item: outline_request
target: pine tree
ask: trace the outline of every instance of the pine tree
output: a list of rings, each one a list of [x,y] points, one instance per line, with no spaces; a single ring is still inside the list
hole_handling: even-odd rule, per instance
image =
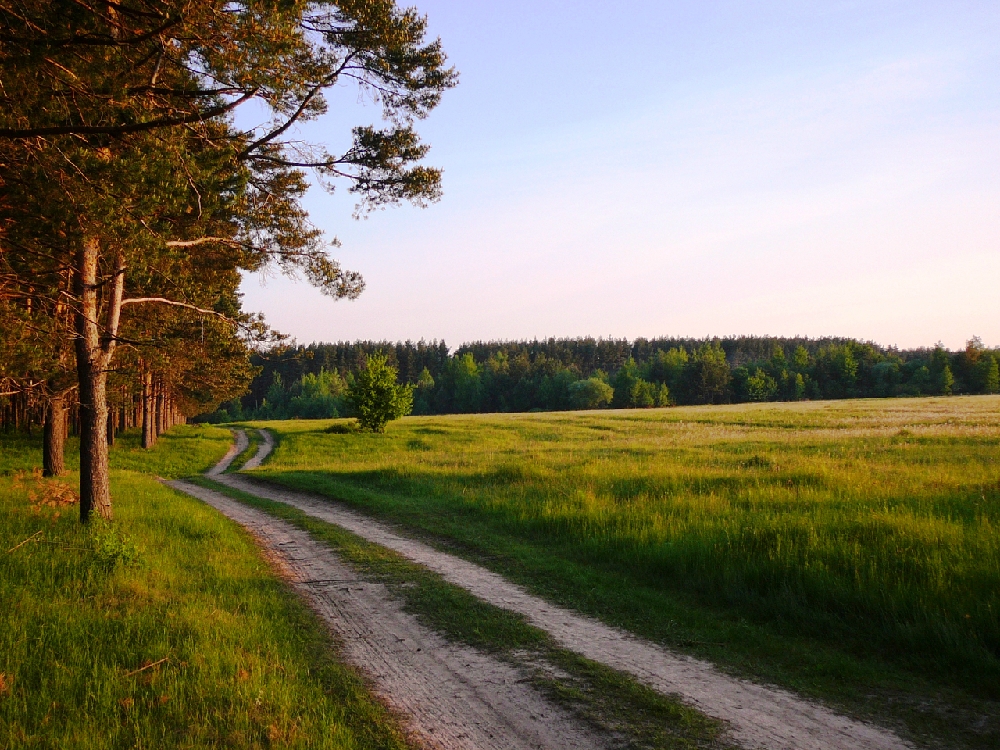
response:
[[[437,106],[441,93],[457,81],[437,41],[425,42],[426,20],[392,3],[255,3],[224,0],[127,0],[89,5],[66,0],[32,4],[0,0],[0,79],[0,152],[7,200],[0,201],[1,240],[0,299],[21,301],[30,295],[58,298],[60,273],[69,270],[74,324],[61,335],[74,343],[81,423],[81,519],[86,520],[92,508],[105,517],[111,514],[107,459],[108,374],[132,312],[143,306],[167,306],[226,320],[250,337],[261,330],[233,304],[232,284],[215,277],[272,266],[299,272],[333,298],[354,297],[364,288],[361,276],[344,270],[327,255],[327,246],[299,203],[308,186],[302,168],[314,168],[327,180],[347,179],[362,211],[407,200],[422,204],[440,195],[440,171],[419,164],[426,152],[411,124]],[[289,139],[291,126],[325,111],[324,91],[351,80],[381,102],[386,128],[355,127],[352,146],[340,155]],[[255,101],[272,116],[263,128],[240,132],[229,117],[238,107]],[[163,391],[157,397],[157,415],[169,399]]]

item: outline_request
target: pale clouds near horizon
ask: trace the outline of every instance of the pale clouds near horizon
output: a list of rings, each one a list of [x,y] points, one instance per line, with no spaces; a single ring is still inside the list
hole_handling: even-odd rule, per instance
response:
[[[453,346],[469,340],[572,336],[843,335],[907,347],[943,342],[956,349],[972,334],[1000,346],[996,293],[1000,272],[1000,115],[993,30],[977,16],[935,33],[920,23],[847,44],[807,25],[798,44],[809,47],[809,32],[827,45],[822,55],[776,54],[744,71],[727,66],[706,73],[665,75],[612,97],[613,107],[574,107],[573,84],[556,80],[518,81],[535,107],[545,86],[570,89],[546,116],[490,110],[490,88],[504,86],[488,73],[490,50],[473,55],[465,38],[453,39],[464,80],[420,129],[433,146],[430,163],[445,167],[445,199],[427,209],[391,209],[354,223],[349,197],[315,192],[308,201],[315,222],[344,241],[335,257],[364,274],[369,287],[358,301],[333,303],[304,284],[271,278],[263,288],[253,276],[244,285],[247,309],[262,309],[272,325],[304,342],[363,339],[444,339]],[[703,42],[688,40],[688,55],[710,59],[720,40],[708,33]],[[455,13],[447,2],[419,6],[430,15]],[[437,29],[450,50],[449,24]],[[469,26],[453,22],[455,35]]]

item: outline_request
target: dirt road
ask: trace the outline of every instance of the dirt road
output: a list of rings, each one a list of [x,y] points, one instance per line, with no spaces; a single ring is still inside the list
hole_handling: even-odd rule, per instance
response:
[[[392,708],[405,718],[407,728],[426,747],[442,750],[533,750],[541,748],[592,750],[606,746],[604,741],[561,708],[550,703],[526,683],[529,676],[509,664],[466,647],[456,646],[420,625],[382,585],[368,581],[338,559],[329,548],[293,526],[215,492],[180,480],[168,484],[209,504],[247,528],[289,582],[307,600],[336,634],[344,659],[365,673]],[[245,436],[228,460],[246,448]],[[220,464],[212,474],[217,480],[225,467]]]
[[[448,581],[493,605],[522,614],[530,623],[550,633],[559,645],[617,670],[633,675],[637,680],[665,694],[676,694],[704,713],[729,723],[733,739],[744,747],[777,750],[900,750],[911,747],[892,732],[851,719],[780,689],[762,686],[723,674],[711,664],[671,652],[662,647],[540,599],[482,567],[396,534],[387,526],[328,499],[258,481],[243,475],[230,474],[213,477],[218,481],[251,494],[292,505],[313,516],[346,529],[371,542],[382,545],[442,575]],[[274,445],[268,432],[261,431],[263,441],[253,464],[257,467]]]

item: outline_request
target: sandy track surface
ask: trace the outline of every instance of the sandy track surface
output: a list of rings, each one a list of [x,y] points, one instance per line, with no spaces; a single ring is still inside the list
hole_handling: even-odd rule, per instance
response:
[[[231,487],[275,501],[286,503],[322,520],[336,524],[369,541],[391,549],[433,571],[488,603],[524,615],[530,623],[548,632],[563,647],[602,664],[634,676],[639,681],[663,693],[677,695],[702,712],[729,723],[732,738],[744,747],[774,750],[897,750],[912,747],[890,731],[849,718],[783,690],[727,676],[709,663],[673,653],[660,646],[545,601],[484,568],[393,532],[389,527],[326,498],[231,474],[215,478]]]
[[[257,430],[262,439],[254,456],[247,461],[241,469],[246,470],[258,468],[262,462],[271,452],[274,448],[275,443],[272,434],[266,430]],[[241,430],[237,432],[237,442],[241,435],[248,445],[245,432]]]
[[[594,750],[604,746],[602,740],[527,684],[528,674],[509,664],[462,646],[456,646],[420,625],[383,586],[363,579],[323,544],[313,540],[307,532],[210,490],[180,480],[167,484],[208,503],[248,529],[289,582],[309,602],[339,638],[343,658],[369,676],[377,690],[394,710],[404,717],[407,728],[423,746],[445,750],[532,750],[543,748]],[[245,436],[229,460],[247,447]],[[224,469],[215,468],[211,476],[220,481]]]
[[[236,438],[234,443],[229,449],[223,458],[213,467],[206,472],[207,476],[216,479],[226,471],[231,465],[235,458],[249,447],[249,440],[246,434],[243,430],[236,430],[234,433]],[[273,447],[273,438],[265,431],[261,431],[262,434],[267,434],[269,439],[268,448],[268,453]],[[249,462],[243,466],[244,469],[248,466]],[[260,462],[259,460],[256,466],[259,466]]]

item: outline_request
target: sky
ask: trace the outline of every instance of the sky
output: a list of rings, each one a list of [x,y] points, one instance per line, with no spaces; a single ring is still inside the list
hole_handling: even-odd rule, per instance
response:
[[[973,335],[1000,347],[1000,2],[864,0],[621,2],[414,0],[462,77],[418,130],[432,148],[426,163],[443,168],[443,199],[425,209],[402,205],[357,220],[344,184],[332,195],[317,186],[305,200],[314,223],[342,245],[331,253],[346,268],[362,272],[368,287],[357,301],[332,301],[302,281],[252,274],[243,280],[244,304],[299,341],[443,339],[453,348],[466,341],[588,336],[621,337],[767,335],[848,336],[903,348],[943,344],[957,350]],[[333,96],[329,115],[302,128],[302,137],[342,147],[353,125],[376,123],[380,111],[347,88]]]

